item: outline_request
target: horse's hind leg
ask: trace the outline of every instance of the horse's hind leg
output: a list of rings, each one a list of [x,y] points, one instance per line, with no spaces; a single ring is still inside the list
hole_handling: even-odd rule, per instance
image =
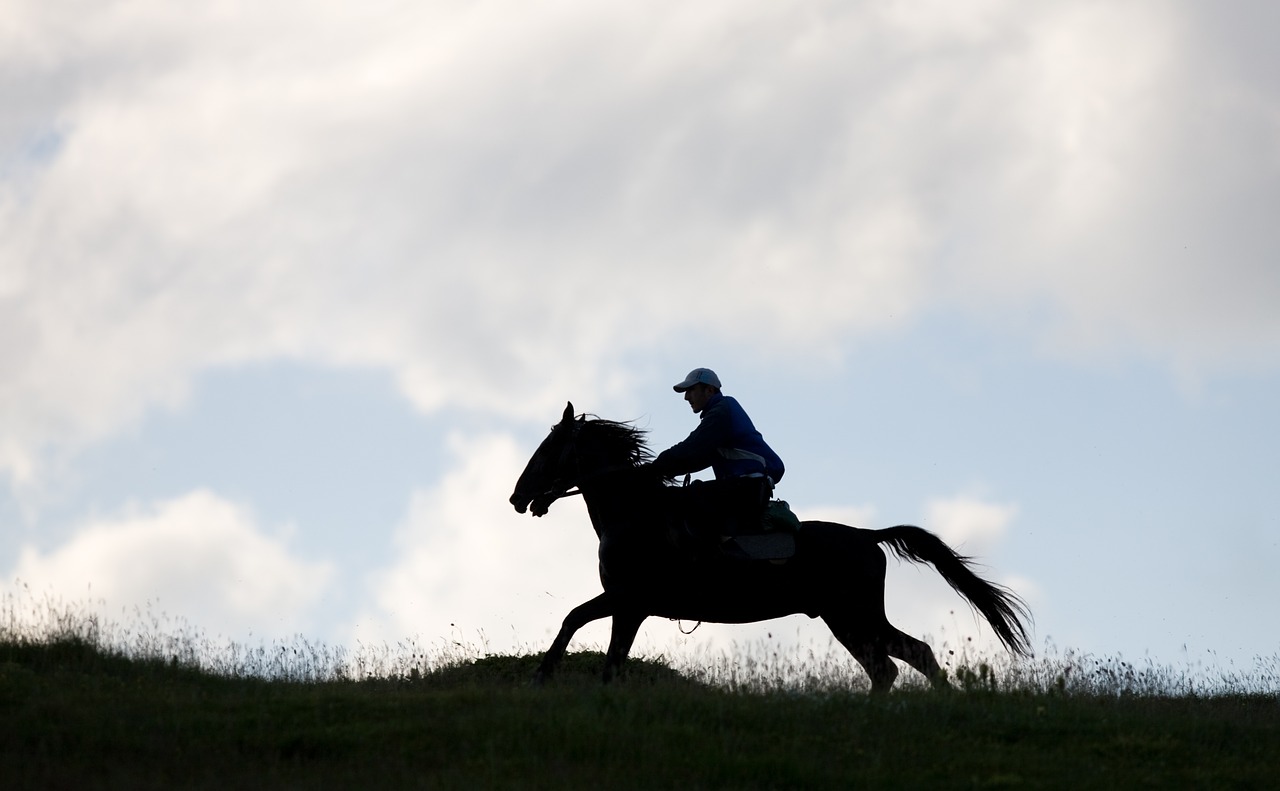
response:
[[[890,635],[887,641],[887,650],[889,654],[903,660],[927,678],[935,689],[948,688],[946,674],[938,663],[932,650],[926,643],[904,633],[890,625],[889,627]]]
[[[867,673],[871,681],[871,693],[880,694],[889,692],[898,675],[898,670],[887,649],[881,636],[874,630],[854,627],[839,620],[834,620],[823,616],[835,637],[854,657]]]

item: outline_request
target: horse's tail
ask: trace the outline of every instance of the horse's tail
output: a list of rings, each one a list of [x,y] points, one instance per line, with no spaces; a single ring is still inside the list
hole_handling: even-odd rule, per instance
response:
[[[1026,657],[1031,655],[1030,643],[1025,622],[1031,619],[1027,606],[1017,594],[1004,586],[984,580],[975,574],[970,567],[972,559],[957,553],[937,536],[919,527],[908,525],[901,525],[872,532],[876,542],[887,545],[899,558],[918,563],[929,563],[937,570],[950,586],[984,616],[1003,645],[1014,654]]]

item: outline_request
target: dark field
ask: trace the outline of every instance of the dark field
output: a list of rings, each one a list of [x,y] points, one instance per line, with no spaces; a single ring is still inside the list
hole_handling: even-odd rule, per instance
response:
[[[880,699],[868,697],[854,682],[729,684],[688,678],[659,661],[632,661],[626,678],[607,689],[596,681],[603,657],[595,653],[570,654],[563,673],[543,689],[527,687],[537,657],[494,656],[415,665],[406,673],[343,679],[333,672],[305,672],[308,648],[278,648],[276,681],[242,671],[258,662],[212,671],[174,653],[149,655],[103,647],[83,630],[38,639],[10,633],[0,642],[0,788],[1273,788],[1280,785],[1280,702],[1273,693],[1170,693],[1178,679],[1137,672],[1122,663],[1018,673],[1014,668],[960,667],[955,692],[935,693],[910,686]]]

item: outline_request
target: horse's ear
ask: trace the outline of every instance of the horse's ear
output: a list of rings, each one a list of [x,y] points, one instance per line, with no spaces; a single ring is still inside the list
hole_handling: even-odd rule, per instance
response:
[[[567,424],[573,421],[574,415],[574,409],[571,402],[567,402],[566,408],[562,416],[562,422]]]

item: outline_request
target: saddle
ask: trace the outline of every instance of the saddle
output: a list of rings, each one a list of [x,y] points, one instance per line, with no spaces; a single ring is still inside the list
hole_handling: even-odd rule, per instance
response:
[[[675,541],[677,547],[703,557],[708,556],[736,561],[769,561],[780,563],[794,556],[796,549],[796,536],[801,524],[786,502],[781,500],[769,500],[757,521],[750,524],[741,524],[729,518],[720,518],[715,524],[707,525],[704,520],[692,521],[689,514],[685,514],[682,523],[684,535]]]
[[[784,561],[794,556],[796,545],[796,535],[800,528],[799,520],[790,509],[789,504],[781,500],[770,500],[763,511],[759,526],[759,532],[746,532],[731,537],[721,545],[723,555],[734,559],[753,560]]]

